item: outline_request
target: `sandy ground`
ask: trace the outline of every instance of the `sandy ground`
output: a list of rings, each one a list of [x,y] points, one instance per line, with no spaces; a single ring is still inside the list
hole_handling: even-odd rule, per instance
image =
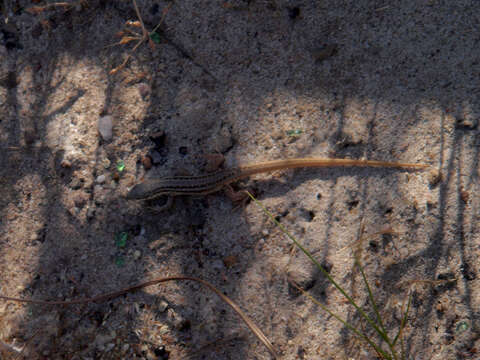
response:
[[[479,359],[480,253],[479,208],[480,20],[479,2],[466,0],[339,1],[323,0],[137,1],[148,31],[160,23],[153,47],[143,42],[133,53],[134,41],[118,44],[127,33],[126,22],[138,20],[132,1],[87,0],[46,7],[43,1],[6,0],[1,6],[0,43],[0,294],[35,299],[73,299],[101,294],[158,276],[189,275],[208,280],[237,303],[259,325],[284,359],[376,359],[375,353],[344,326],[288,284],[296,280],[320,302],[373,336],[354,310],[253,202],[238,210],[222,192],[198,199],[178,199],[172,209],[158,215],[145,203],[125,200],[125,193],[144,177],[204,172],[206,154],[222,153],[227,166],[281,158],[312,156],[368,159],[430,164],[429,170],[417,172],[377,169],[309,169],[260,175],[237,186],[251,189],[287,229],[295,235],[365,309],[369,303],[349,246],[362,234],[369,235],[360,245],[362,261],[387,328],[393,336],[398,327],[411,281],[429,280],[411,288],[412,303],[403,337],[407,359]],[[61,307],[0,301],[0,358],[57,359],[268,359],[272,356],[230,309],[212,293],[193,283],[184,282],[155,286],[102,303]],[[103,139],[98,132],[98,120],[107,114],[114,121],[112,138]],[[24,350],[21,355],[5,350],[5,346]],[[131,54],[125,66],[112,73]]]

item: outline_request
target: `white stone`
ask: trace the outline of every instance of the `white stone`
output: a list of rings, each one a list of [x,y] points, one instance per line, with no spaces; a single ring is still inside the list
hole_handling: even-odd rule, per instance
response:
[[[98,121],[98,130],[104,141],[109,141],[112,139],[113,131],[113,117],[110,115],[105,115],[107,116],[100,117]]]

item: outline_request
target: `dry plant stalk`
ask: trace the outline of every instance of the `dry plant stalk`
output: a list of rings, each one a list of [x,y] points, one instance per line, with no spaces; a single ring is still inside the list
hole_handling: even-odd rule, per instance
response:
[[[122,295],[131,292],[150,286],[170,281],[183,281],[187,280],[197,282],[203,285],[212,291],[233,309],[256,336],[267,348],[275,359],[279,357],[278,356],[272,344],[256,324],[243,312],[239,306],[210,283],[204,280],[198,278],[186,276],[173,276],[169,277],[161,277],[125,288],[120,290],[109,293],[88,298],[77,299],[69,301],[57,300],[51,301],[17,298],[0,295],[0,299],[11,301],[43,305],[54,305],[58,306],[78,304],[83,304],[93,302],[102,302]]]
[[[162,16],[160,21],[158,25],[150,32],[148,32],[145,26],[138,7],[136,1],[137,0],[132,0],[138,20],[136,21],[127,21],[125,30],[134,36],[123,36],[121,41],[113,45],[123,45],[135,40],[139,41],[135,45],[132,50],[121,64],[110,71],[109,74],[112,75],[116,74],[117,72],[125,67],[132,55],[139,47],[143,42],[148,41],[149,46],[153,51],[155,47],[154,43],[149,35],[153,33],[160,27],[173,3],[168,4],[166,8],[162,12]],[[127,28],[127,26],[136,27],[140,27],[142,31],[142,34],[139,34]],[[119,35],[122,36],[124,32],[119,32]]]
[[[86,0],[80,0],[76,2],[61,2],[51,3],[41,6],[40,5],[36,6],[32,6],[26,9],[26,11],[33,15],[38,15],[46,11],[57,8],[62,7],[65,11],[77,6],[78,5],[85,6],[87,5]]]

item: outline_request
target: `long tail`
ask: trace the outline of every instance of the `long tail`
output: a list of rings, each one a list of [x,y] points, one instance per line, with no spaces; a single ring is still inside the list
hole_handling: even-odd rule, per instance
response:
[[[390,168],[413,169],[423,169],[428,167],[428,165],[424,164],[403,163],[368,160],[344,159],[309,158],[294,158],[292,159],[276,160],[247,165],[239,166],[243,177],[247,177],[255,174],[283,169],[310,167],[375,167]]]

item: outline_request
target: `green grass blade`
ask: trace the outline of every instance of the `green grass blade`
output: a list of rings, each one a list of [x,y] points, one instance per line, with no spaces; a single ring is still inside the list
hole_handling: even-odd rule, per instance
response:
[[[378,333],[381,337],[388,345],[393,354],[393,347],[392,343],[389,338],[384,326],[382,319],[375,301],[372,292],[365,274],[363,269],[357,256],[355,256],[355,263],[359,269],[366,287],[371,304],[374,311],[379,325],[379,329]]]
[[[401,324],[398,332],[394,339],[393,343],[394,347],[396,343],[399,338],[401,338],[402,333],[407,321],[408,313],[409,312],[412,298],[412,293],[410,293],[408,298],[407,307],[405,311],[404,315],[402,318]]]
[[[251,193],[247,191],[248,196],[261,208],[264,212],[281,230],[286,236],[290,238],[301,251],[312,261],[328,280],[348,301],[359,313],[375,330],[379,334],[383,337],[382,335],[382,331],[372,319],[358,306],[355,302],[344,290],[330,275],[310,253],[310,252],[301,245],[286,229],[283,225],[279,223],[269,211],[264,207],[262,203],[257,200]],[[389,359],[392,357],[388,356],[385,358]]]
[[[383,357],[385,359],[391,359],[390,355],[388,354],[372,341],[365,334],[359,330],[342,318],[334,313],[330,310],[324,305],[312,296],[306,291],[294,283],[291,284],[294,286],[312,301],[330,315],[336,319],[353,332],[361,339],[373,347],[379,356]]]

